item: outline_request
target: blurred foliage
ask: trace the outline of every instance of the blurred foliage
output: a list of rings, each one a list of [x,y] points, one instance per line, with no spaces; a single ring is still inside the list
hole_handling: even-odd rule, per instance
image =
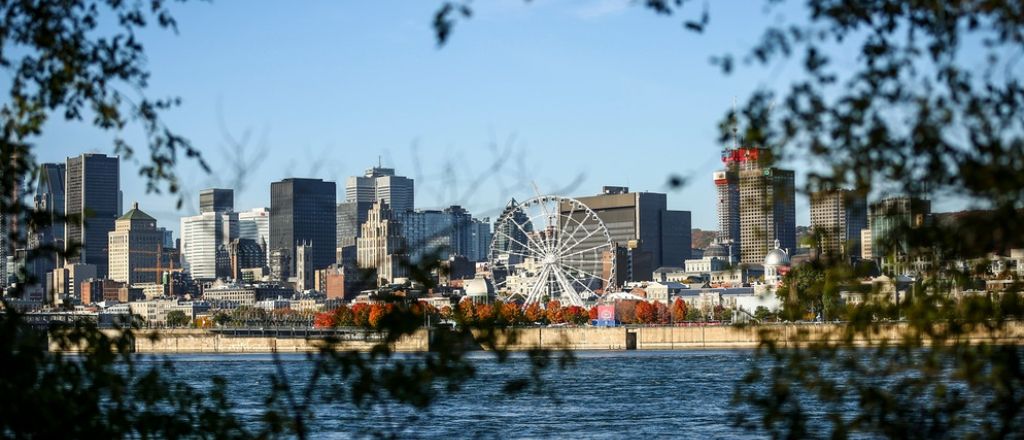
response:
[[[804,0],[796,22],[777,16],[747,53],[718,55],[711,60],[727,75],[739,68],[778,67],[794,59],[799,71],[788,85],[759,86],[739,109],[727,112],[720,124],[720,142],[728,144],[736,127],[743,144],[771,148],[771,161],[802,164],[810,169],[805,193],[844,187],[866,196],[904,195],[916,198],[943,198],[965,202],[971,210],[957,215],[903,222],[888,237],[876,237],[883,249],[899,249],[882,257],[888,282],[866,283],[869,266],[818,260],[789,272],[777,294],[784,303],[782,320],[846,320],[843,326],[814,326],[787,336],[763,328],[762,346],[747,378],[737,389],[737,423],[782,438],[880,436],[895,438],[1021,438],[1024,431],[1024,355],[1021,350],[1019,282],[988,293],[974,289],[994,274],[985,273],[989,254],[1024,248],[1024,95],[1021,60],[1024,49],[1024,3],[1008,0]],[[698,17],[686,0],[652,0],[633,3],[663,16],[684,16],[684,28],[701,33],[710,23],[707,2]],[[456,22],[471,17],[470,2],[445,2],[434,23],[439,43],[446,43]],[[763,4],[768,15],[786,0],[766,0]],[[769,319],[768,310],[758,310],[759,319]],[[996,274],[996,278],[1014,279],[1013,273]]]

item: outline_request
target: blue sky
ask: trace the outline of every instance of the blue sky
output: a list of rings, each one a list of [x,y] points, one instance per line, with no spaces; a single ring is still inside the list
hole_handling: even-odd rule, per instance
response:
[[[136,200],[163,225],[177,230],[179,217],[197,211],[197,190],[232,181],[226,132],[238,139],[249,131],[248,154],[256,157],[235,200],[238,210],[269,204],[269,183],[286,177],[319,177],[338,181],[341,201],[345,176],[358,174],[379,161],[417,179],[417,207],[432,208],[460,202],[479,216],[496,215],[509,197],[531,197],[533,181],[542,193],[565,190],[565,196],[597,193],[602,185],[627,185],[633,190],[664,191],[671,173],[692,177],[685,189],[669,192],[669,207],[693,211],[693,227],[714,229],[715,210],[711,172],[719,166],[715,124],[735,100],[741,100],[757,86],[783,86],[791,67],[743,68],[728,77],[707,62],[712,55],[742,52],[757,40],[760,30],[786,12],[764,12],[760,2],[734,1],[710,2],[711,23],[704,35],[683,31],[683,18],[699,16],[701,4],[692,2],[682,17],[660,17],[625,0],[536,1],[502,0],[476,2],[476,16],[458,25],[448,46],[437,49],[430,24],[436,1],[281,1],[223,0],[176,6],[180,32],[146,31],[143,37],[152,73],[150,96],[178,95],[184,104],[166,115],[166,122],[204,151],[215,171],[209,176],[187,161],[180,167],[189,204],[177,212],[172,196],[147,195],[134,163],[121,164],[125,206]],[[38,143],[39,160],[54,161],[86,151],[112,152],[111,135],[80,124],[52,122]],[[499,158],[491,144],[511,153],[494,176],[478,180]],[[808,224],[807,203],[799,198],[798,224]]]

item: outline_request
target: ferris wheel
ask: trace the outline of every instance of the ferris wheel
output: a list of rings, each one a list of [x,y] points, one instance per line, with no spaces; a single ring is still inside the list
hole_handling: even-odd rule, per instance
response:
[[[545,299],[558,300],[565,305],[583,305],[585,298],[593,296],[595,290],[606,288],[614,277],[614,264],[604,264],[609,252],[613,252],[614,248],[608,231],[601,219],[589,208],[578,200],[566,197],[548,195],[535,197],[520,203],[512,200],[496,222],[491,245],[490,262],[496,289],[510,296],[518,296],[524,299],[524,305],[541,302]]]

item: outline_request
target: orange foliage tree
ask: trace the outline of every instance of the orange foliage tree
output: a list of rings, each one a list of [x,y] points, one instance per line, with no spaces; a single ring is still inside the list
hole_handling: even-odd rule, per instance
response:
[[[386,313],[386,309],[383,305],[379,304],[373,304],[370,308],[367,323],[371,328],[377,328]]]
[[[569,306],[564,309],[562,314],[565,321],[572,324],[581,325],[587,324],[590,320],[588,311],[582,307],[578,306]]]
[[[597,304],[596,306],[591,307],[588,312],[589,318],[592,321],[597,320],[599,315],[598,308]]]
[[[548,323],[554,324],[563,323],[565,322],[565,318],[563,315],[563,309],[559,301],[553,300],[549,301],[545,309],[545,313]]]
[[[498,320],[500,324],[507,325],[515,325],[520,324],[524,321],[520,307],[515,302],[509,302],[507,303],[501,303],[500,307],[498,310]]]
[[[335,326],[335,322],[334,315],[328,312],[322,312],[316,314],[314,318],[313,324],[315,328],[331,328]]]
[[[352,310],[344,305],[342,305],[333,311],[336,326],[341,326],[348,327],[354,325],[354,316]]]
[[[645,301],[641,301],[636,304],[635,313],[636,322],[642,324],[651,324],[656,322],[656,316],[655,307],[651,304]]]
[[[544,311],[537,303],[531,303],[524,311],[524,316],[528,323],[534,323],[538,322],[543,323],[546,319]]]
[[[494,307],[489,304],[478,304],[474,313],[475,322],[479,324],[493,325],[495,318],[496,313]]]
[[[655,316],[655,322],[659,324],[669,324],[671,317],[670,311],[668,306],[664,303],[660,302],[654,302]]]
[[[636,308],[639,301],[620,301],[615,304],[617,317],[618,321],[624,324],[629,324],[636,323]]]
[[[352,306],[351,310],[353,315],[353,325],[360,327],[367,327],[369,322],[370,306],[364,303],[359,303]]]
[[[671,311],[672,317],[675,322],[681,322],[686,320],[687,311],[687,305],[682,298],[676,298],[672,306]]]

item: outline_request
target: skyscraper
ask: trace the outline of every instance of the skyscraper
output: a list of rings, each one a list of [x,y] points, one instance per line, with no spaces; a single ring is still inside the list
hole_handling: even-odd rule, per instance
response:
[[[910,228],[914,228],[923,224],[931,213],[931,202],[927,199],[905,196],[886,197],[871,205],[869,220],[870,235],[873,242],[871,246],[874,258],[888,258],[905,256],[910,250],[906,234]]]
[[[65,214],[71,217],[66,224],[65,247],[69,248],[74,245],[82,245],[81,251],[76,256],[72,256],[68,261],[96,265],[97,277],[106,278],[108,274],[108,255],[107,248],[109,232],[113,230],[115,221],[119,216],[119,157],[88,153],[75,157],[69,157],[66,162],[66,171]]]
[[[376,279],[383,279],[391,283],[396,277],[405,276],[407,260],[405,240],[401,233],[402,226],[400,222],[394,219],[392,212],[386,202],[377,201],[369,212],[367,221],[362,225],[362,232],[357,245],[357,263],[359,268],[376,270]]]
[[[337,205],[337,247],[342,248],[352,246],[356,246],[356,240],[361,236],[361,226],[367,219],[368,212],[372,207],[373,201],[350,201],[341,203]]]
[[[239,237],[239,227],[238,214],[233,212],[217,212],[211,211],[192,216],[181,218],[181,247],[180,252],[183,268],[189,272],[194,279],[209,280],[230,276],[230,244]]]
[[[108,239],[109,259],[109,279],[130,284],[143,283],[157,283],[157,273],[151,270],[155,268],[162,257],[164,233],[157,229],[155,219],[139,209],[136,202],[132,209],[115,221],[115,230],[109,233]]]
[[[796,249],[795,200],[794,175],[793,171],[771,167],[770,151],[763,148],[746,147],[733,150],[727,150],[723,159],[729,170],[737,170],[739,182],[740,262],[751,264],[762,264],[768,251],[774,248],[774,241],[778,239],[781,247],[791,253]]]
[[[597,214],[608,230],[611,239],[616,246],[628,247],[633,246],[631,253],[633,281],[649,280],[656,268],[663,266],[681,266],[690,255],[691,249],[691,220],[689,211],[667,210],[667,196],[661,193],[639,192],[630,192],[626,187],[604,187],[601,195],[576,198]],[[562,214],[571,214],[564,206]],[[600,238],[592,237],[587,240],[597,240]],[[582,241],[585,248],[587,241]],[[583,215],[578,212],[574,215]]]
[[[718,223],[716,242],[729,248],[733,255],[739,255],[740,241],[740,204],[738,171],[733,167],[729,168],[731,157],[723,154],[723,160],[728,168],[713,172],[713,178],[716,186]]]
[[[238,213],[239,233],[238,238],[251,240],[262,248],[264,257],[263,265],[267,265],[268,250],[270,241],[270,212],[268,208],[262,207]]]
[[[867,227],[867,206],[865,197],[847,189],[818,191],[810,196],[811,226],[820,244],[822,253],[834,257],[861,257],[861,231]]]
[[[290,273],[295,274],[296,246],[300,244],[311,246],[309,262],[311,270],[322,269],[334,263],[337,242],[336,213],[336,184],[318,179],[291,178],[271,184],[270,231],[270,251],[283,250],[291,262]]]
[[[502,264],[511,265],[522,263],[525,252],[524,244],[528,242],[527,234],[533,231],[533,227],[526,213],[518,207],[519,203],[513,198],[509,202],[497,219],[508,218],[512,220],[495,225],[493,235],[494,245],[490,247],[490,253],[500,249],[506,249],[512,251],[507,253],[509,261]],[[498,254],[492,253],[489,258],[494,259]],[[522,230],[515,225],[522,225]]]
[[[211,212],[223,212],[234,211],[233,198],[233,189],[223,189],[212,188],[200,190],[200,213]]]
[[[361,202],[374,203],[383,199],[391,208],[392,212],[400,213],[414,209],[414,180],[406,177],[395,175],[395,170],[391,168],[383,168],[379,166],[366,170],[364,176],[353,176],[348,178],[346,182],[346,202]]]

